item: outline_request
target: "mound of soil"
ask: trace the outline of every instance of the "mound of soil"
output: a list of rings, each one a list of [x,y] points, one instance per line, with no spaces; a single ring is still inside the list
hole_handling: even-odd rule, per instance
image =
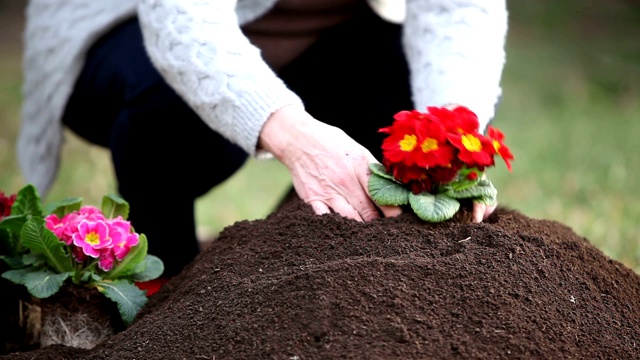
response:
[[[54,346],[1,356],[5,359],[361,359],[544,358],[628,359],[640,357],[640,275],[605,255],[565,225],[553,221],[532,219],[512,209],[499,208],[486,223],[470,223],[462,215],[442,224],[426,224],[409,212],[394,218],[361,223],[332,214],[316,216],[307,205],[295,198],[263,220],[235,222],[183,272],[152,297],[134,324],[90,350]]]

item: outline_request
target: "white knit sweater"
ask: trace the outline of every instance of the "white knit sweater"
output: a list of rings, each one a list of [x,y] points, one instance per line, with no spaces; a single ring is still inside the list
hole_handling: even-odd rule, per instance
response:
[[[297,95],[290,91],[262,59],[260,53],[241,32],[240,26],[266,13],[278,0],[30,0],[26,16],[22,122],[18,142],[18,160],[26,181],[35,185],[44,197],[56,178],[63,139],[61,115],[83,65],[85,53],[94,41],[124,19],[138,15],[149,57],[164,77],[210,127],[224,135],[252,155],[256,155],[256,145],[261,128],[270,114],[287,104],[302,104]],[[494,106],[501,93],[500,80],[505,58],[504,45],[507,29],[506,0],[405,0],[367,0],[382,18],[404,22],[404,45],[410,68],[413,100],[416,109],[423,110],[427,105],[463,104],[478,114],[483,129],[494,114]]]

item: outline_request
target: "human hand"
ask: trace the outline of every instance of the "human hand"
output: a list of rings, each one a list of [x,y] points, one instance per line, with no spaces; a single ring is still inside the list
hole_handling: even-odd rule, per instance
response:
[[[368,192],[368,181],[370,174],[369,163],[378,161],[368,150],[356,142],[340,129],[316,120],[299,106],[286,106],[275,112],[265,124],[260,135],[260,147],[271,153],[287,167],[290,172],[295,190],[304,202],[310,204],[316,214],[328,213],[332,210],[343,216],[360,221],[368,221],[380,217],[378,208],[385,217],[397,216],[402,212],[400,207],[390,206],[378,207],[370,198]]]
[[[474,202],[473,205],[473,218],[475,222],[482,222],[482,221],[487,219],[495,210],[497,206],[497,204],[493,205],[487,205],[479,203]]]

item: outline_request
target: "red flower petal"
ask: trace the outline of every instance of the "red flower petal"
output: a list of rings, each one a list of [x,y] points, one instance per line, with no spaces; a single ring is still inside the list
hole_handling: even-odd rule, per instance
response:
[[[453,108],[441,107],[428,107],[425,113],[414,110],[397,112],[394,116],[393,125],[379,129],[379,132],[389,134],[382,143],[383,163],[388,173],[415,193],[435,190],[440,186],[455,180],[462,167],[478,169],[466,175],[468,180],[475,180],[486,168],[495,165],[494,156],[499,153],[511,171],[510,162],[513,158],[510,149],[503,144],[504,134],[493,127],[488,127],[488,137],[478,133],[479,124],[477,115],[465,106],[458,106]]]
[[[449,109],[445,107],[428,107],[427,109],[429,113],[437,117],[446,127],[447,131],[455,133],[471,133],[478,132],[479,126],[477,115],[466,107],[462,106],[459,106],[453,109]]]
[[[0,220],[5,217],[11,215],[11,210],[12,206],[15,201],[16,198],[16,194],[11,195],[7,197],[4,193],[0,191]]]
[[[467,133],[465,134],[451,134],[449,137],[449,141],[459,150],[458,157],[463,163],[469,167],[484,166],[494,166],[494,161],[493,156],[496,152],[491,139],[477,133]]]
[[[427,167],[442,165],[447,165],[453,158],[453,152],[446,142],[446,133],[444,127],[438,122],[431,119],[429,115],[416,112],[409,112],[406,111],[396,114],[394,123],[388,127],[379,130],[390,135],[382,143],[383,157],[394,163],[402,163],[408,166],[417,165]]]
[[[159,291],[161,287],[167,283],[170,279],[166,278],[158,278],[156,279],[143,282],[136,282],[135,284],[139,289],[144,290],[142,291],[147,290],[146,296],[150,296]]]
[[[514,159],[514,157],[510,149],[503,142],[505,137],[503,133],[499,130],[490,126],[488,128],[488,135],[492,140],[492,144],[495,150],[500,156],[504,161],[509,171],[512,171],[512,167],[510,161]]]

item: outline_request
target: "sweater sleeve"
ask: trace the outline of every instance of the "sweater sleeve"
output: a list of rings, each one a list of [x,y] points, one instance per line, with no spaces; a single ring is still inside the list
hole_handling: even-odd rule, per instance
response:
[[[500,81],[505,61],[505,43],[508,19],[506,0],[408,0],[403,39],[411,74],[413,102],[417,110],[423,110],[428,106],[440,106],[453,103],[466,106],[478,115],[482,132],[494,116],[495,107],[501,95]]]
[[[300,98],[288,89],[263,60],[258,49],[242,34],[235,11],[236,0],[199,1],[167,0],[140,0],[138,7],[138,14],[147,51],[153,64],[176,91],[210,127],[241,147],[251,155],[256,155],[256,146],[263,124],[272,113],[284,106],[294,104],[302,106]]]

